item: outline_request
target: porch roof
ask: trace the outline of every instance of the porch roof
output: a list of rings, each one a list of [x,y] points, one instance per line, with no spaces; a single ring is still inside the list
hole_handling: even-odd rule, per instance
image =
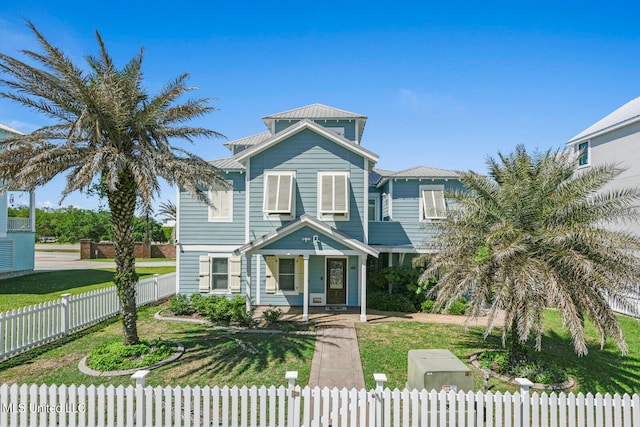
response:
[[[341,232],[322,221],[306,214],[293,221],[280,227],[271,232],[252,241],[242,246],[234,251],[234,255],[238,255],[253,252],[265,247],[300,229],[307,227],[312,229],[319,233],[332,239],[353,250],[364,254],[368,254],[377,258],[380,255],[378,250],[356,239]]]

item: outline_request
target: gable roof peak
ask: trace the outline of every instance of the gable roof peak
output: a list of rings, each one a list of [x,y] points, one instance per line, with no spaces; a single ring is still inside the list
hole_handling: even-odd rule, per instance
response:
[[[357,118],[364,119],[368,118],[362,115],[322,104],[318,103],[314,103],[309,105],[265,116],[262,120],[273,119],[343,119],[355,119]]]

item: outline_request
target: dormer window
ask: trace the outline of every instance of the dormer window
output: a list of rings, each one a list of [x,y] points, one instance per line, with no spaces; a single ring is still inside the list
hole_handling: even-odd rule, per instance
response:
[[[291,171],[270,171],[265,174],[264,200],[263,209],[264,213],[270,215],[293,215],[293,210],[294,192],[293,192],[295,177],[295,172]]]
[[[347,220],[349,213],[349,172],[344,171],[338,172],[318,172],[318,195],[319,217],[322,219]]]
[[[328,130],[337,134],[342,137],[345,137],[345,128],[343,127],[327,127]]]

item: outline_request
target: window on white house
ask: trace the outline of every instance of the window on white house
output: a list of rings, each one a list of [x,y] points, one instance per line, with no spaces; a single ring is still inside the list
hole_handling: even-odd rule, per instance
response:
[[[421,197],[420,201],[421,205],[420,210],[420,218],[421,220],[446,218],[447,213],[444,195],[444,186],[421,186],[420,189],[421,193]]]
[[[290,292],[295,291],[295,264],[296,260],[293,258],[280,258],[278,261],[278,287],[280,291],[285,292]]]
[[[219,222],[232,221],[233,217],[233,188],[231,188],[231,182],[229,182],[230,187],[226,188],[220,185],[214,186],[209,192],[209,197],[211,204],[209,207],[209,222]]]
[[[334,219],[340,218],[347,219],[349,211],[349,172],[319,172],[318,177],[319,187],[318,191],[319,197],[319,212],[321,217],[331,217]]]
[[[228,258],[211,258],[211,289],[215,291],[216,290],[227,290],[229,286],[228,263]]]
[[[265,178],[264,200],[263,211],[268,214],[275,214],[292,215],[293,211],[294,187],[295,176],[294,172],[267,172]]]
[[[587,141],[577,145],[578,153],[578,164],[581,166],[588,165],[589,163],[589,141]]]

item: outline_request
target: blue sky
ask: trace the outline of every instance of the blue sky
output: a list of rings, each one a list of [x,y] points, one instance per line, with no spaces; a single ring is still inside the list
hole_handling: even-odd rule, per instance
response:
[[[199,87],[194,96],[218,98],[213,104],[219,110],[195,123],[215,130],[232,140],[266,130],[260,117],[317,102],[369,116],[362,145],[380,155],[379,168],[398,170],[418,165],[484,172],[486,156],[509,151],[518,144],[540,149],[555,148],[599,119],[640,94],[640,28],[637,24],[638,7],[631,2],[382,2],[170,2],[109,2],[103,3],[34,1],[0,5],[0,52],[17,56],[19,49],[38,49],[23,19],[30,19],[47,38],[80,63],[87,54],[96,53],[95,30],[99,30],[113,57],[121,66],[144,45],[146,85],[151,93],[182,72],[191,73],[190,84]],[[44,118],[15,104],[0,99],[0,122],[28,133],[46,122]],[[206,159],[228,156],[222,140],[202,140],[187,148]],[[64,182],[58,178],[37,192],[37,205],[57,205]],[[94,209],[99,202],[82,194],[71,194],[62,204]],[[165,186],[159,200],[175,199],[175,190]]]

